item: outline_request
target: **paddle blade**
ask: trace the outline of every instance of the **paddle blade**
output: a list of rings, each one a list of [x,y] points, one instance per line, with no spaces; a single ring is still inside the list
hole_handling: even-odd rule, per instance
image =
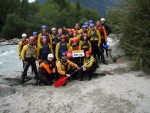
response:
[[[67,80],[67,77],[61,77],[61,78],[56,81],[55,81],[54,85],[55,87],[59,87],[65,84]]]

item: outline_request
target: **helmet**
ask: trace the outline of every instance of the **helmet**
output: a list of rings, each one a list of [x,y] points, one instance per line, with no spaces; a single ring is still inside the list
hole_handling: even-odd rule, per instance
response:
[[[56,28],[52,28],[51,31],[55,30],[56,32]]]
[[[42,38],[46,38],[45,34],[44,36],[43,34]]]
[[[41,29],[45,29],[48,28],[44,25],[42,25]]]
[[[103,48],[106,49],[108,49],[108,45],[106,44],[104,44]]]
[[[89,23],[90,22],[85,22],[84,25],[88,25]]]
[[[89,23],[93,23],[93,20],[89,20]]]
[[[66,39],[66,36],[65,35],[61,35],[61,39]]]
[[[82,29],[86,28],[86,25],[84,25],[83,24]]]
[[[90,55],[92,53],[90,51],[86,51],[85,53],[86,55]]]
[[[37,35],[37,32],[34,32],[31,34],[36,35]]]
[[[78,42],[78,38],[76,37],[75,36],[72,40],[73,43],[77,43]]]
[[[105,21],[105,18],[101,18],[101,21]]]
[[[23,37],[27,37],[27,34],[23,33],[22,36]]]
[[[60,55],[62,56],[66,56],[66,52],[64,52]]]
[[[68,32],[72,32],[73,34],[73,30],[72,29],[68,29]]]
[[[92,22],[92,24],[90,24],[90,28],[93,28],[95,26]]]
[[[54,58],[54,55],[52,54],[48,54],[47,58]]]
[[[29,41],[34,41],[35,38],[32,36],[30,36],[29,39]]]

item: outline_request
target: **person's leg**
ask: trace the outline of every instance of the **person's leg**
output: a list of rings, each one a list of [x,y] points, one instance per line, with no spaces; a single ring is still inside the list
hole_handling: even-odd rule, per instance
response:
[[[35,79],[36,81],[35,85],[39,84],[38,83],[38,74],[36,64],[35,62],[32,62],[31,65],[35,75]]]
[[[24,70],[22,76],[22,84],[26,83],[25,82],[25,77],[27,76],[27,72],[30,65],[30,63],[28,64],[24,64]]]

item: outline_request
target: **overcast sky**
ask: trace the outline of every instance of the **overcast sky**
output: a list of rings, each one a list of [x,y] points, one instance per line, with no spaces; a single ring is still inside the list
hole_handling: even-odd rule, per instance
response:
[[[36,0],[27,0],[30,2],[34,2]]]

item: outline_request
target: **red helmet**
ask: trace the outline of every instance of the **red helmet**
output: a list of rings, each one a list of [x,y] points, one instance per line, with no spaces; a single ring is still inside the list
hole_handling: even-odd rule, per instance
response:
[[[73,33],[73,30],[72,29],[68,29],[69,34],[70,33]]]
[[[72,40],[72,42],[77,43],[78,42],[78,38],[76,37],[75,36]]]
[[[87,55],[91,55],[91,52],[90,51],[86,51],[85,54]]]
[[[65,35],[61,35],[61,39],[66,39],[66,36]]]

